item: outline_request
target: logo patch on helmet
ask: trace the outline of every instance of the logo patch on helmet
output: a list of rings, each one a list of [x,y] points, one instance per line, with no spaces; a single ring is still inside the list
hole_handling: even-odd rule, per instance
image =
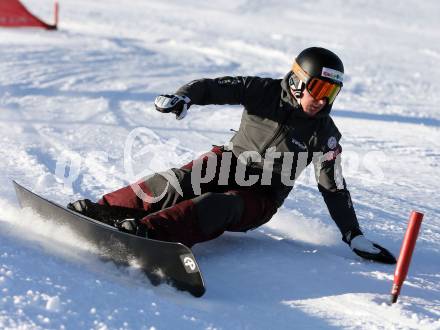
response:
[[[344,74],[342,72],[329,68],[323,67],[322,69],[321,76],[324,77],[334,80],[341,83],[343,82],[343,78]]]

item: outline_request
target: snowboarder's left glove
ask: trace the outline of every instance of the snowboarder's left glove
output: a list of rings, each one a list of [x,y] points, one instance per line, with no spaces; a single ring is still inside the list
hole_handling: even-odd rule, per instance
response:
[[[121,220],[117,220],[115,223],[116,228],[120,231],[139,236],[143,237],[147,237],[147,229],[145,225],[141,223],[139,219],[125,219]]]
[[[396,260],[394,256],[386,249],[377,244],[372,242],[364,237],[366,236],[361,234],[356,236],[350,240],[349,244],[354,253],[358,255],[363,258],[371,260],[388,264],[395,264]]]
[[[174,95],[160,95],[156,97],[155,102],[156,111],[157,110],[163,113],[173,113],[176,115],[176,119],[181,120],[186,116],[191,101],[188,97],[184,96]]]

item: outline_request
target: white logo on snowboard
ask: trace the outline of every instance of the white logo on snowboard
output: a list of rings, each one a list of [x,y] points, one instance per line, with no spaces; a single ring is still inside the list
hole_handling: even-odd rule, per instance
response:
[[[185,257],[184,260],[184,265],[191,269],[193,271],[195,270],[196,266],[194,261],[189,257]]]
[[[181,255],[180,257],[187,272],[190,273],[198,272],[196,263],[192,256],[188,255]]]

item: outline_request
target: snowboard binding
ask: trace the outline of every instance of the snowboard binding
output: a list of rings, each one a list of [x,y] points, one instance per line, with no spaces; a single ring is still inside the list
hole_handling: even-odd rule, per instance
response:
[[[147,215],[147,212],[142,210],[118,206],[105,205],[93,202],[88,199],[82,199],[68,204],[67,208],[75,212],[117,228],[123,231],[133,233],[127,229],[128,221],[136,219],[136,223],[145,216]]]

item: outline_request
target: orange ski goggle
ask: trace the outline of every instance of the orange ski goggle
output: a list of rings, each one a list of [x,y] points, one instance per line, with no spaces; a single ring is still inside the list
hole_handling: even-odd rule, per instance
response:
[[[320,100],[327,97],[329,104],[332,104],[341,89],[341,86],[327,81],[322,80],[318,78],[312,78],[306,85],[307,90],[314,99]]]
[[[332,104],[342,87],[342,85],[318,78],[319,77],[310,77],[308,73],[303,70],[295,61],[292,70],[300,80],[305,82],[306,88],[307,90],[314,99],[320,100],[327,97],[329,104]]]

